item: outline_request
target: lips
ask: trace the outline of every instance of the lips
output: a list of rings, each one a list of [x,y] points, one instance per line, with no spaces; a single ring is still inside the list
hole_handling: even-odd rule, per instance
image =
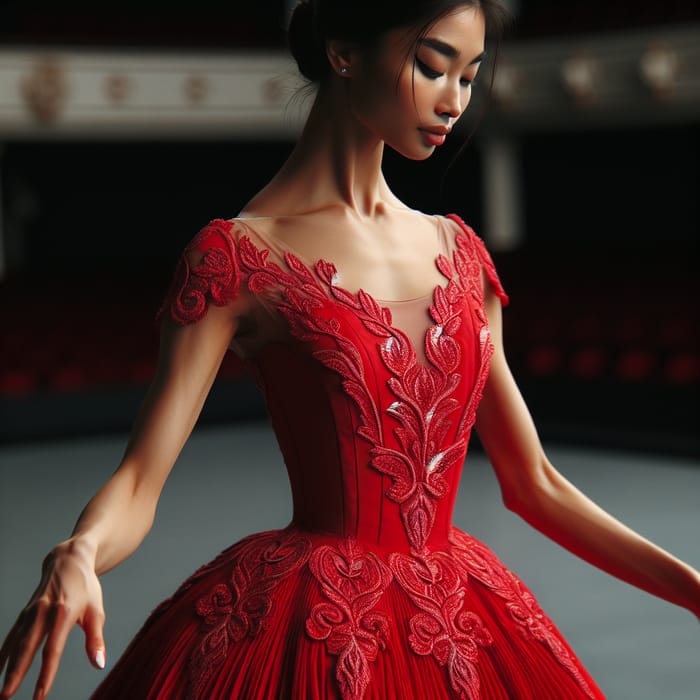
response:
[[[425,143],[430,146],[439,146],[444,144],[447,135],[450,133],[451,129],[443,126],[431,128],[420,128],[419,130],[423,137]]]

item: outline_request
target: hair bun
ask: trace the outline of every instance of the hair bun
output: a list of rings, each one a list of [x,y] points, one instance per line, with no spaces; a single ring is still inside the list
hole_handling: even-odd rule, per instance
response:
[[[311,0],[303,0],[295,7],[290,20],[287,38],[289,50],[295,60],[302,75],[312,81],[320,81],[326,73],[329,66],[325,50],[325,46],[321,45],[315,30],[314,8]]]

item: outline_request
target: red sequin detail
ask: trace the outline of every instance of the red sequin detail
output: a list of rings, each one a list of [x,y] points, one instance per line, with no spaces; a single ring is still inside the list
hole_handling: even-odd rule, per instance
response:
[[[325,640],[328,651],[337,656],[336,677],[344,700],[358,700],[363,697],[370,680],[369,663],[375,660],[379,650],[385,648],[388,631],[388,617],[380,612],[373,611],[391,581],[392,576],[388,568],[372,552],[364,552],[354,540],[347,540],[337,548],[325,545],[318,547],[311,557],[309,564],[311,570],[320,584],[322,593],[329,600],[313,607],[306,623],[307,632],[313,639]]]

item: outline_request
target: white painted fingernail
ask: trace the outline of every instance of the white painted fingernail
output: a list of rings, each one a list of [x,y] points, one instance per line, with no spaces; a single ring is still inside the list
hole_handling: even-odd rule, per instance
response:
[[[96,653],[95,660],[95,662],[97,666],[101,669],[105,669],[105,656],[104,651],[100,650]]]

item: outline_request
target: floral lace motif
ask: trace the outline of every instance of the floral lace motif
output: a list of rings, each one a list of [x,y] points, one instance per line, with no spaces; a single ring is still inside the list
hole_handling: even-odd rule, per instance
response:
[[[412,556],[396,555],[389,560],[394,576],[421,611],[411,619],[409,643],[416,654],[430,655],[447,668],[452,687],[462,699],[475,700],[479,697],[478,649],[493,642],[478,615],[463,609],[467,594],[465,583],[448,557],[429,553],[426,544],[434,523],[438,500],[447,494],[446,472],[465,458],[466,437],[474,419],[493,351],[483,305],[480,264],[474,243],[460,233],[453,258],[456,271],[446,257],[438,256],[437,265],[448,285],[435,287],[430,313],[433,323],[425,334],[426,364],[421,363],[406,334],[392,326],[391,312],[362,290],[355,295],[336,285],[336,267],[322,260],[314,266],[315,275],[294,254],[285,254],[286,271],[267,260],[268,252],[257,249],[245,235],[239,242],[239,255],[251,292],[258,293],[275,284],[283,287],[283,297],[278,306],[296,339],[312,344],[314,357],[341,377],[343,389],[356,403],[360,417],[359,436],[372,444],[370,466],[392,479],[386,496],[398,504]],[[351,600],[376,602],[390,580],[381,578],[378,559],[371,582],[366,576],[353,577],[353,599],[341,591],[352,567],[359,565],[354,548],[343,553],[327,548],[312,557],[312,570],[333,605],[316,606],[306,628],[311,637],[327,639],[328,650],[339,656],[336,674],[345,698],[361,698],[369,678],[368,664],[384,646],[383,624],[379,616],[364,617],[372,623],[371,636],[361,636]],[[398,423],[393,432],[399,448],[386,445],[379,408],[367,387],[361,355],[354,343],[344,336],[339,320],[322,312],[333,301],[349,310],[378,341],[380,357],[391,375],[387,384],[396,400],[385,410]],[[469,294],[480,328],[477,379],[457,425],[456,438],[447,440],[459,402],[453,395],[461,381],[462,348],[457,338]]]
[[[379,650],[385,648],[388,632],[389,619],[385,614],[372,611],[393,578],[389,569],[372,552],[364,552],[354,540],[347,540],[337,548],[326,545],[318,547],[311,557],[309,564],[311,570],[320,584],[322,593],[329,600],[313,607],[306,623],[307,632],[312,639],[325,640],[328,651],[338,657],[336,676],[343,698],[347,700],[362,698],[370,681],[369,663],[375,660]]]
[[[197,601],[196,612],[203,619],[204,634],[191,659],[191,679],[188,694],[190,700],[202,698],[208,682],[228,654],[229,647],[247,636],[254,636],[265,627],[273,607],[273,591],[281,581],[303,566],[309,558],[311,543],[309,539],[282,531],[252,536],[235,546],[238,550],[235,565],[228,581],[216,585],[211,592]]]
[[[432,655],[440,665],[446,667],[452,688],[461,699],[476,700],[480,697],[480,683],[477,668],[479,647],[492,645],[493,639],[479,616],[464,609],[467,589],[456,570],[454,563],[446,553],[437,552],[420,559],[398,553],[391,555],[390,562],[396,578],[418,608],[423,611],[411,618],[409,642],[414,652],[420,655]]]
[[[192,240],[185,249],[176,269],[171,287],[158,313],[158,319],[167,311],[175,322],[181,324],[190,324],[201,320],[207,314],[207,308],[210,302],[221,307],[238,296],[240,284],[240,273],[234,240],[230,234],[232,223],[217,218],[205,226]],[[190,254],[198,250],[204,251],[203,257],[193,266],[190,261]]]
[[[248,276],[248,286],[253,293],[259,293],[273,285],[283,287],[283,297],[278,306],[295,338],[314,344],[313,356],[342,378],[343,389],[356,402],[360,415],[359,436],[371,443],[371,467],[389,476],[393,483],[385,495],[399,504],[407,536],[413,551],[422,552],[433,525],[437,501],[446,495],[447,485],[443,475],[464,457],[467,432],[473,424],[477,405],[488,373],[488,362],[493,351],[485,317],[480,279],[480,266],[474,245],[460,233],[454,257],[457,275],[446,257],[440,255],[436,264],[448,281],[447,287],[436,287],[430,311],[433,322],[425,336],[427,364],[422,364],[406,335],[392,325],[391,312],[362,290],[355,295],[335,284],[336,268],[332,263],[321,261],[315,265],[315,275],[294,255],[287,253],[284,258],[289,272],[268,261],[268,251],[259,249],[244,235],[239,242],[239,262]],[[401,449],[387,447],[383,432],[380,410],[368,389],[359,349],[342,333],[339,321],[318,313],[333,301],[351,310],[369,332],[377,337],[381,359],[392,375],[387,384],[397,400],[385,409],[399,424],[393,431]],[[463,378],[459,371],[462,354],[460,345],[455,337],[461,327],[467,294],[474,298],[477,318],[480,323],[480,364],[475,385],[459,422],[455,440],[445,449],[446,437],[453,424],[451,416],[461,405],[452,395]]]
[[[482,544],[465,533],[455,529],[452,533],[452,541],[459,554],[459,558],[465,565],[470,576],[478,580],[506,602],[506,607],[524,638],[537,640],[546,646],[561,665],[578,683],[583,691],[591,698],[596,697],[586,681],[574,659],[555,632],[551,622],[530,592],[524,589],[518,578],[501,564],[495,556]]]
[[[467,609],[469,591],[465,573],[448,553],[433,552],[426,546],[435,521],[438,502],[448,494],[447,472],[463,460],[493,351],[483,304],[482,270],[496,283],[495,269],[477,237],[461,222],[452,261],[440,255],[435,263],[448,282],[435,288],[429,312],[433,322],[424,335],[426,363],[421,362],[407,335],[392,325],[391,312],[362,290],[355,295],[335,284],[337,270],[331,262],[319,261],[311,269],[290,253],[284,255],[284,269],[269,260],[269,252],[242,235],[236,245],[231,222],[215,220],[194,239],[187,251],[200,248],[205,255],[193,269],[184,255],[169,303],[173,319],[183,324],[201,319],[209,302],[224,304],[238,293],[239,280],[244,278],[251,293],[259,295],[271,289],[281,292],[276,305],[296,339],[310,344],[314,358],[339,376],[344,392],[353,399],[359,414],[358,436],[370,443],[370,466],[391,480],[385,496],[398,505],[411,554],[391,554],[388,565],[350,538],[338,546],[322,545],[312,553],[310,541],[272,538],[262,553],[258,543],[237,553],[237,563],[229,581],[217,586],[197,603],[197,613],[202,617],[205,635],[193,659],[192,697],[198,697],[233,643],[262,630],[273,605],[272,591],[280,581],[307,562],[326,600],[313,606],[305,625],[311,639],[324,640],[329,653],[337,656],[336,675],[344,700],[361,700],[370,681],[370,665],[387,645],[389,617],[376,608],[394,578],[418,609],[408,622],[408,641],[415,654],[433,657],[447,672],[453,691],[464,700],[479,698],[478,661],[480,650],[494,641],[479,616]],[[366,381],[362,351],[344,331],[336,308],[347,309],[377,341],[379,357],[390,374],[386,384],[394,399],[389,406],[379,406]],[[463,345],[458,333],[470,312],[479,331],[474,385],[465,404],[454,396],[462,381]],[[543,634],[516,618],[512,607],[510,612],[532,637],[542,640]],[[395,422],[390,435],[385,433],[386,415]],[[507,601],[525,604],[523,595]],[[224,245],[216,247],[220,235]]]
[[[462,352],[456,337],[462,323],[465,296],[478,290],[478,266],[466,256],[464,237],[460,236],[460,245],[454,255],[458,276],[445,256],[438,257],[437,265],[448,281],[446,288],[436,287],[430,313],[434,323],[426,333],[425,347],[429,365],[421,364],[404,333],[392,332],[380,348],[382,361],[393,376],[387,383],[396,399],[386,411],[400,423],[394,432],[401,449],[395,450],[380,444],[372,449],[372,467],[393,479],[393,483],[386,496],[398,503],[411,549],[418,553],[423,552],[434,523],[437,501],[445,496],[448,485],[443,476],[451,467],[463,461],[466,450],[466,435],[474,420],[475,414],[471,409],[478,401],[477,395],[485,380],[492,348],[483,312],[476,311],[483,325],[480,332],[481,350],[481,366],[477,374],[478,379],[460,423],[454,440],[445,447],[448,432],[452,426],[451,416],[461,405],[452,395],[463,378],[460,371]],[[372,317],[364,325],[372,330]]]
[[[489,282],[505,307],[509,304],[509,298],[502,286],[496,268],[483,240],[477,236],[473,229],[466,224],[460,217],[454,214],[451,214],[446,217],[454,222],[468,235],[461,237],[461,241],[462,247],[468,241],[478,259],[480,267],[482,268]]]

